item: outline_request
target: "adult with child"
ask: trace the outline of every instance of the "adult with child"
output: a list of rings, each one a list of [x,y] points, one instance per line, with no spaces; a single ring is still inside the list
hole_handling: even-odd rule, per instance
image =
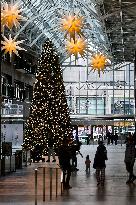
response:
[[[103,141],[100,141],[98,146],[97,149],[94,160],[93,167],[95,170],[96,168],[96,176],[97,182],[97,186],[102,185],[100,186],[104,186],[105,178],[105,169],[106,167],[105,160],[108,160],[107,155],[107,151],[105,145],[104,146]]]

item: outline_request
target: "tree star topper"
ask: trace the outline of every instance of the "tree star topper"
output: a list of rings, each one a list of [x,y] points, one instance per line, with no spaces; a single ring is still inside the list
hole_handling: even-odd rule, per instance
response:
[[[1,25],[4,27],[5,26],[9,28],[10,29],[12,29],[13,26],[18,27],[19,27],[20,23],[18,22],[21,20],[26,20],[26,18],[21,15],[20,14],[22,10],[23,9],[18,8],[20,7],[19,2],[18,2],[14,4],[11,3],[9,4],[6,2],[2,4],[1,9]]]
[[[4,41],[3,41],[0,43],[4,46],[2,46],[2,50],[6,50],[4,52],[4,54],[9,53],[11,58],[12,52],[16,54],[16,55],[20,55],[18,54],[18,50],[23,50],[27,51],[25,49],[20,47],[19,44],[24,42],[24,40],[16,41],[15,42],[16,39],[15,38],[13,39],[12,40],[11,35],[9,35],[9,39],[8,39],[4,36],[3,35]]]

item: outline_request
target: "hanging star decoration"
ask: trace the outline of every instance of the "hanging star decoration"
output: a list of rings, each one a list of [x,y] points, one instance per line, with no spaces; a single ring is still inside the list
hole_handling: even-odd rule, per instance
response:
[[[78,53],[79,54],[83,57],[84,57],[85,52],[87,48],[87,45],[84,39],[82,38],[78,38],[75,42],[72,38],[72,40],[67,42],[66,49],[69,53],[71,56],[73,54],[77,58]]]
[[[104,72],[105,66],[106,68],[106,64],[107,60],[106,62],[107,58],[103,55],[101,54],[97,54],[92,58],[91,65],[91,66],[94,71],[97,70],[100,76],[100,71]]]
[[[18,2],[14,4],[10,3],[9,5],[6,1],[6,3],[3,3],[1,7],[1,23],[2,27],[6,27],[5,26],[9,28],[10,29],[12,29],[13,26],[17,27],[15,28],[19,27],[20,24],[19,21],[24,20],[26,20],[26,18],[19,14],[22,12],[22,9],[18,8],[20,7],[19,2]]]
[[[0,43],[4,46],[2,46],[2,50],[6,50],[4,52],[4,54],[9,53],[9,54],[11,58],[12,53],[14,53],[19,56],[18,51],[19,50],[23,50],[27,51],[25,49],[20,47],[19,44],[24,42],[24,40],[16,41],[15,37],[13,40],[10,34],[9,36],[9,39],[4,36],[3,35],[4,41],[3,41]]]
[[[65,36],[69,33],[71,38],[75,38],[75,33],[79,35],[80,36],[82,36],[83,35],[82,30],[82,29],[84,25],[84,19],[83,17],[79,17],[75,15],[76,16],[69,15],[67,16],[66,16],[62,19],[61,24],[61,29],[64,31],[66,31],[66,35]]]

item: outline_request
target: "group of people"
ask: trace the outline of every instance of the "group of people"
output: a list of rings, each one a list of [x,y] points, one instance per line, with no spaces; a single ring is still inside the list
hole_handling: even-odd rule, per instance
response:
[[[80,154],[82,158],[83,156],[80,151],[81,143],[78,141],[77,143],[71,146],[68,146],[67,143],[64,143],[62,147],[61,146],[58,152],[59,162],[60,166],[63,171],[63,183],[64,189],[68,189],[72,188],[69,183],[70,181],[71,172],[80,170],[78,169],[77,168],[77,154]],[[96,151],[93,164],[93,168],[96,169],[96,173],[97,185],[100,186],[104,186],[105,180],[105,171],[106,165],[105,161],[108,160],[106,147],[105,146],[103,142],[103,140],[100,140],[98,144],[97,151]],[[136,177],[133,172],[134,163],[135,163],[136,154],[136,150],[135,145],[136,145],[134,137],[130,134],[129,135],[126,140],[126,144],[125,157],[124,161],[126,166],[126,169],[129,174],[129,177],[127,181],[126,180],[126,184],[133,183],[136,178]],[[87,173],[90,172],[90,168],[91,160],[89,159],[89,155],[87,155],[85,160],[86,170]],[[54,154],[53,155],[53,162],[56,161]],[[51,154],[51,151],[49,147],[49,154]],[[47,162],[49,162],[51,160],[48,158]],[[72,164],[71,162],[72,160]]]
[[[118,137],[117,131],[115,134],[111,133],[108,131],[106,135],[107,141],[107,145],[111,144],[109,143],[113,144],[115,141],[115,145],[117,145]]]
[[[64,145],[60,147],[58,153],[59,162],[60,166],[63,171],[63,185],[64,189],[68,189],[72,188],[69,183],[70,181],[71,172],[77,171],[80,169],[77,169],[77,156],[75,155],[80,154],[83,159],[83,156],[80,151],[80,148],[82,144],[81,142],[77,141],[76,143],[70,146],[66,145],[68,144],[64,142],[63,144]],[[71,162],[72,160],[72,164]]]

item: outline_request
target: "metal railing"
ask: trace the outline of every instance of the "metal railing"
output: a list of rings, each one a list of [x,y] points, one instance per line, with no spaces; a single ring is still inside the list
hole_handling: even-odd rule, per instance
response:
[[[38,183],[40,174],[42,174],[42,193],[43,203],[45,200],[45,198],[48,194],[46,194],[46,183],[49,188],[48,192],[49,192],[49,197],[51,201],[54,193],[53,187],[54,189],[55,187],[55,195],[57,199],[58,194],[62,195],[63,191],[62,172],[60,168],[58,167],[39,167],[35,169],[35,205],[39,204],[38,203],[38,189],[39,191]],[[53,182],[55,182],[55,186],[53,186]],[[40,173],[40,171],[42,168],[42,173]],[[58,189],[60,188],[60,193]],[[46,174],[48,174],[47,178],[46,175]]]
[[[23,115],[23,105],[15,105],[17,106],[11,105],[9,108],[9,106],[2,108],[1,109],[1,114],[4,115]]]

